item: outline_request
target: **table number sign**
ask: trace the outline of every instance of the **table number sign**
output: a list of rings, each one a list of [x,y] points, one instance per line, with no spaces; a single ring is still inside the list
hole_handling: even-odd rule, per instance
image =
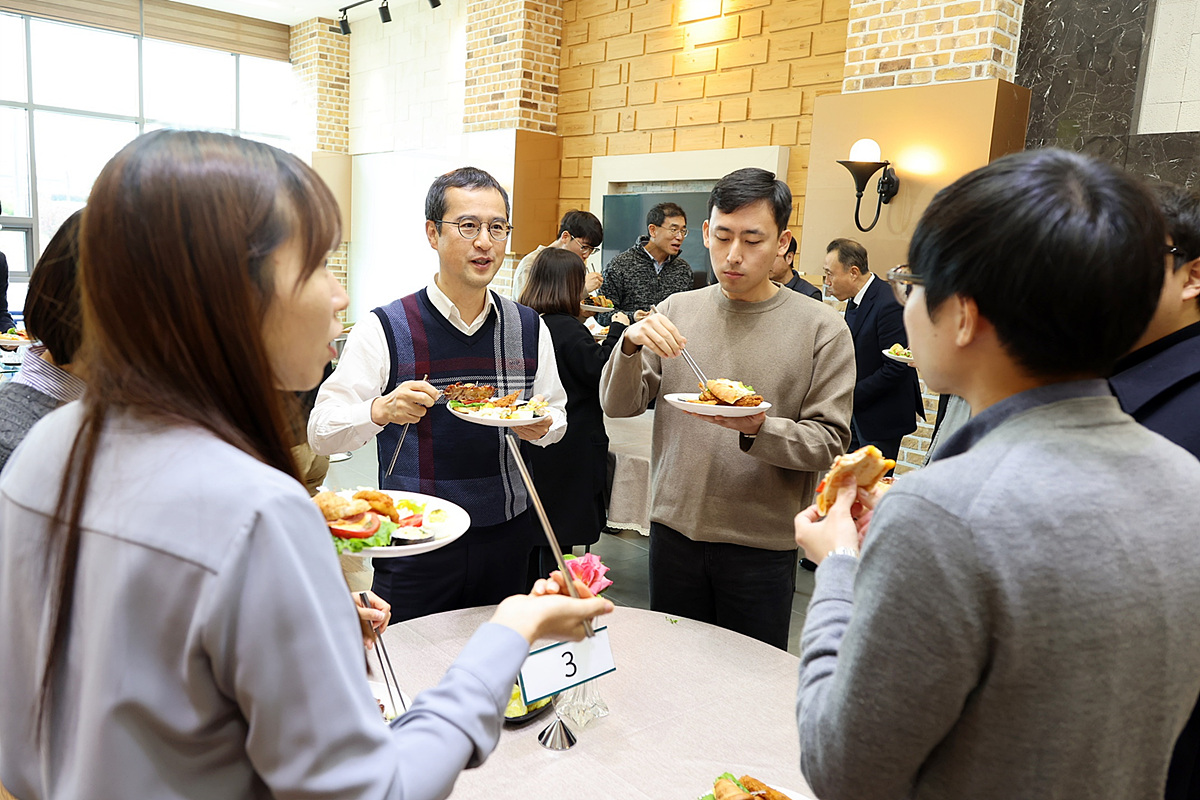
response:
[[[530,652],[518,676],[523,700],[527,705],[614,671],[615,665],[606,626],[595,631],[595,636],[576,642],[561,642]]]

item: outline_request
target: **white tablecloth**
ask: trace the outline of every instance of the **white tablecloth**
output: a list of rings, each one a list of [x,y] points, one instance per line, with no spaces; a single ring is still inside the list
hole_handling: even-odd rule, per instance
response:
[[[725,771],[751,775],[790,794],[795,799],[814,796],[800,774],[798,737],[794,713],[799,661],[795,656],[715,626],[638,609],[620,607],[599,622],[608,625],[617,671],[599,678],[596,684],[612,713],[577,732],[579,742],[568,751],[549,751],[537,742],[538,733],[552,721],[552,711],[523,727],[505,729],[496,750],[482,767],[462,773],[451,797],[524,800],[550,797],[644,799],[695,798],[711,790],[712,779]],[[411,695],[436,683],[478,625],[490,618],[492,608],[477,608],[428,616],[390,627],[384,637],[402,689]]]

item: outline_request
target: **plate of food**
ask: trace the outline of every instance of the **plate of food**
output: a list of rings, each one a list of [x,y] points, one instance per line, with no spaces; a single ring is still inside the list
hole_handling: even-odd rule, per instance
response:
[[[886,350],[881,351],[884,356],[895,361],[907,364],[913,363],[913,357],[911,351],[900,344],[896,343]]]
[[[592,335],[596,340],[601,341],[605,339],[609,332],[609,326],[596,328],[591,330]]]
[[[581,304],[582,309],[598,313],[602,312],[611,311],[615,308],[613,301],[601,295],[590,295]]]
[[[740,382],[727,379],[711,379],[701,393],[670,393],[663,396],[669,404],[684,411],[709,416],[740,417],[749,416],[771,409],[771,404],[767,402],[750,387]]]
[[[529,401],[519,401],[519,391],[497,398],[495,388],[489,385],[482,385],[455,383],[443,390],[450,412],[459,418],[477,424],[494,427],[516,427],[535,423],[545,416],[548,404],[538,395]]]
[[[458,505],[442,499],[420,493],[362,488],[337,492],[323,491],[312,499],[325,517],[335,546],[339,553],[372,557],[404,557],[437,550],[463,536],[471,523],[469,514]]]
[[[793,790],[785,790],[773,787],[749,775],[743,775],[739,778],[727,772],[714,779],[712,790],[697,800],[754,800],[758,797],[762,800],[801,800],[807,796]]]
[[[28,345],[33,343],[32,339],[30,338],[25,330],[18,330],[14,328],[10,328],[6,333],[0,333],[0,345]]]
[[[519,684],[514,684],[514,688],[505,712],[504,724],[516,726],[533,720],[552,709],[555,696],[547,697],[528,705],[523,701]]]

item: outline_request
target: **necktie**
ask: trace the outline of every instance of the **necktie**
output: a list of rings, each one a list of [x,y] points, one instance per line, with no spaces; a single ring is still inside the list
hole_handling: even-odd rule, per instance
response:
[[[846,306],[845,315],[845,320],[848,325],[852,327],[856,316],[858,306],[852,298]]]

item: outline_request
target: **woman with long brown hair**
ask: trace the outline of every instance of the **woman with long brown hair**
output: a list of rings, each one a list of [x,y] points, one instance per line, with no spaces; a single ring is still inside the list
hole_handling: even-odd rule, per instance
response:
[[[586,266],[579,254],[567,249],[545,248],[535,258],[519,301],[539,312],[552,337],[560,378],[567,393],[568,429],[559,442],[548,448],[530,448],[527,457],[533,471],[534,479],[559,543],[566,550],[596,543],[607,520],[606,497],[608,440],[599,399],[600,373],[629,321],[623,312],[614,313],[604,340],[598,344],[581,320],[580,302],[586,278]],[[548,546],[539,546],[532,553],[529,575],[544,575],[553,568],[554,558]]]
[[[420,696],[392,730],[383,722],[367,684],[358,624],[322,519],[294,474],[283,393],[315,386],[329,358],[347,296],[323,266],[340,235],[336,203],[316,174],[292,156],[262,144],[213,133],[159,131],[134,140],[108,163],[93,186],[80,233],[85,395],[36,424],[0,479],[0,782],[22,800],[53,797],[444,797],[458,771],[494,748],[511,685],[532,641],[541,635],[582,636],[581,621],[609,608],[605,601],[534,595],[508,598],[477,633],[436,691]]]

